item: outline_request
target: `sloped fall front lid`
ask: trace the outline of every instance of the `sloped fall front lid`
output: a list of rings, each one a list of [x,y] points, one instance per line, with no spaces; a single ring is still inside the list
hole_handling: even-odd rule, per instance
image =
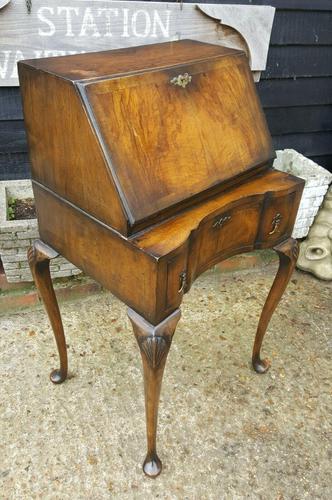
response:
[[[181,54],[181,42],[159,44],[161,65],[148,68],[146,63],[131,74],[121,73],[78,84],[79,89],[96,133],[101,143],[121,199],[128,216],[130,225],[135,225],[202,193],[207,193],[221,184],[265,163],[274,156],[269,135],[245,54],[240,51],[185,40],[186,49],[191,46],[193,54],[186,64],[178,60],[172,64],[172,56],[176,50]],[[207,56],[206,48],[214,47],[212,56]]]

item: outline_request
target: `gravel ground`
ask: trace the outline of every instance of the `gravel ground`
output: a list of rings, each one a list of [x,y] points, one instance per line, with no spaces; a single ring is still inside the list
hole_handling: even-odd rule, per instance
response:
[[[57,365],[56,349],[46,315],[42,307],[0,317],[1,328],[0,343],[1,361],[0,500],[40,500],[169,499],[252,499],[275,500],[332,499],[331,463],[332,451],[331,392],[332,314],[331,283],[319,281],[307,274],[296,272],[270,324],[262,351],[273,361],[268,374],[258,375],[250,367],[250,355],[259,313],[274,276],[275,266],[263,270],[224,275],[219,272],[208,272],[199,279],[185,298],[180,319],[166,367],[159,417],[159,454],[164,466],[161,476],[154,480],[144,477],[140,467],[145,453],[145,422],[140,355],[126,315],[125,306],[108,293],[101,293],[77,302],[64,303],[61,307],[69,348],[70,377],[63,385],[55,386],[48,381],[49,371]]]

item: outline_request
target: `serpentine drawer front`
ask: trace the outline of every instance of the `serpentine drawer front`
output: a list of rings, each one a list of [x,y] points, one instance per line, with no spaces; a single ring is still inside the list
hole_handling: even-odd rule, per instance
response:
[[[290,238],[303,187],[303,180],[272,169],[275,154],[245,53],[225,47],[187,40],[159,44],[19,62],[18,67],[32,170],[31,174],[38,218],[40,237],[29,249],[28,259],[37,287],[47,309],[59,352],[60,367],[51,372],[52,383],[64,383],[68,372],[67,344],[49,270],[49,261],[59,253],[100,283],[126,304],[143,362],[148,451],[142,468],[149,477],[158,476],[162,467],[156,448],[158,405],[164,368],[180,313],[183,296],[202,272],[229,256],[262,248],[274,248],[280,258],[280,268],[260,317],[253,350],[252,364],[257,373],[264,373],[270,364],[260,357],[261,344],[271,316],[290,278],[297,256],[297,242]],[[201,324],[191,333],[199,340]],[[115,433],[118,424],[113,422]]]
[[[221,260],[221,256],[225,257],[235,250],[239,253],[248,251],[253,249],[258,228],[261,204],[256,200],[252,202],[246,202],[235,208],[228,209],[209,218],[202,226],[197,237],[197,253],[198,257],[197,272],[199,274]]]

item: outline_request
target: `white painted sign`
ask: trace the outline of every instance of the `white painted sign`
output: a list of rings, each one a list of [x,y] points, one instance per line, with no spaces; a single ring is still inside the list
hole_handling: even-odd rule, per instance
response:
[[[32,0],[32,9],[29,15],[25,0],[3,0],[0,6],[0,86],[18,85],[17,72],[17,60],[72,54],[118,48],[188,38],[247,50],[252,70],[258,73],[265,69],[268,47],[275,9],[265,6],[191,4],[113,1],[109,0],[67,0],[65,5],[57,0]]]

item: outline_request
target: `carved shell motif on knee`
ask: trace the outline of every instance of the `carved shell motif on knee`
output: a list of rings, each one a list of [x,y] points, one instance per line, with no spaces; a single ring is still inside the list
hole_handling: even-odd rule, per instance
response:
[[[300,252],[297,264],[297,268],[310,272],[320,279],[328,280],[332,280],[332,186],[330,186],[325,198],[322,206],[311,228],[305,241],[300,244]]]

